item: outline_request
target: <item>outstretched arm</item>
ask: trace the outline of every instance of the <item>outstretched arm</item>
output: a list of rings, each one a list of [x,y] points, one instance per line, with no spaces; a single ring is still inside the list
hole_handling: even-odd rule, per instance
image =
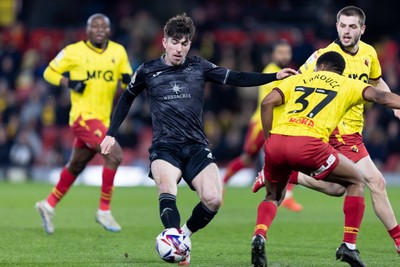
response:
[[[269,83],[273,81],[283,79],[289,76],[297,74],[296,70],[289,68],[285,68],[276,73],[272,73],[264,74],[266,73],[247,72],[229,71],[228,78],[227,76],[226,84],[230,84],[230,85],[246,87],[251,86],[257,86]]]
[[[363,96],[366,100],[375,102],[377,103],[393,109],[400,109],[400,96],[396,94],[379,90],[374,87],[370,86],[369,86],[364,89],[364,91]]]
[[[100,145],[102,155],[103,154],[109,154],[115,142],[114,136],[116,135],[118,129],[126,117],[132,104],[134,99],[135,99],[135,95],[129,90],[125,90],[119,99],[114,112],[111,122],[110,126],[107,132],[107,136],[104,139]]]
[[[392,92],[391,91],[389,87],[385,81],[381,78],[377,80],[370,80],[371,85],[372,85],[376,88],[382,91],[388,92]],[[398,118],[400,119],[400,109],[393,109],[394,115]]]

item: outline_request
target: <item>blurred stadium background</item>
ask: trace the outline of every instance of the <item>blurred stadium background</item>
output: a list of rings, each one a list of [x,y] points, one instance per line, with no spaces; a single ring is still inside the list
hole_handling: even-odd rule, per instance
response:
[[[298,68],[315,49],[327,45],[336,38],[335,17],[338,10],[344,6],[353,4],[363,8],[367,16],[367,29],[362,39],[377,48],[383,71],[383,76],[393,92],[400,93],[399,82],[400,67],[399,54],[400,28],[394,23],[398,14],[391,1],[382,0],[378,3],[371,0],[360,1],[328,0],[311,1],[277,0],[178,0],[174,1],[156,0],[139,1],[119,0],[108,1],[104,0],[0,0],[0,180],[39,180],[58,179],[57,170],[69,159],[72,135],[68,127],[69,92],[47,84],[41,75],[49,62],[65,45],[86,38],[85,29],[86,20],[92,14],[98,12],[104,13],[111,19],[113,34],[111,39],[126,46],[134,71],[143,61],[160,56],[164,50],[161,45],[162,27],[168,18],[180,12],[186,12],[194,19],[197,29],[191,51],[219,65],[242,71],[261,71],[270,59],[269,46],[276,40],[284,38],[290,42],[293,48],[292,68]],[[255,109],[257,94],[256,88],[240,88],[208,84],[206,89],[205,126],[213,151],[221,167],[240,153],[245,132],[250,116]],[[366,126],[364,130],[364,139],[372,158],[386,175],[390,183],[400,182],[396,177],[400,169],[400,122],[393,115],[391,110],[375,105],[368,105],[365,112]],[[124,166],[126,171],[134,169],[145,176],[148,168],[148,149],[151,139],[151,124],[145,96],[143,93],[135,102],[117,137],[124,149]],[[90,165],[97,166],[103,162],[98,156]],[[252,171],[247,170],[246,177],[252,177]],[[130,172],[127,176],[136,176]]]

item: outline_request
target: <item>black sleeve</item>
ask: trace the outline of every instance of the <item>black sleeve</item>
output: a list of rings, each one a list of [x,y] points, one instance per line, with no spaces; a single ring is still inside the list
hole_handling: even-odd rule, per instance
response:
[[[106,134],[110,136],[115,136],[120,126],[126,117],[134,100],[139,93],[145,89],[144,75],[142,69],[143,71],[143,63],[135,72],[127,88],[123,93],[119,99],[115,108],[114,113],[111,120],[110,126]]]
[[[120,126],[126,117],[129,111],[134,99],[135,99],[136,95],[132,94],[129,90],[125,90],[121,96],[118,101],[111,120],[110,126],[107,132],[107,135],[111,136],[115,136]]]
[[[276,73],[272,73],[264,74],[266,73],[247,72],[229,71],[228,76],[226,82],[226,84],[237,86],[245,87],[252,86],[257,86],[269,83],[273,81],[277,80],[276,75],[278,74]]]

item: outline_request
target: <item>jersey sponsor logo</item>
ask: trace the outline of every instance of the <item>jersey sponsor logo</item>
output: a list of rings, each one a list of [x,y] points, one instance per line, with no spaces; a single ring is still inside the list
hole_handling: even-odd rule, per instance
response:
[[[167,95],[166,95],[160,98],[163,100],[165,100],[180,99],[191,98],[191,94],[186,93],[182,93],[184,89],[186,89],[184,84],[181,83],[176,81],[170,82],[171,88],[170,90],[175,94]]]
[[[336,157],[332,154],[331,154],[326,161],[326,165],[323,165],[315,171],[310,174],[313,177],[322,173],[331,167],[334,162],[336,161]]]
[[[295,118],[293,117],[289,119],[289,122],[292,123],[304,125],[310,127],[314,127],[314,121],[308,118]]]
[[[87,74],[88,79],[102,79],[106,81],[106,82],[110,82],[114,81],[114,73],[110,70],[105,71],[97,70],[93,70],[91,73],[88,69]]]
[[[363,81],[365,83],[369,83],[369,78],[368,74],[364,73],[363,73],[359,75],[357,74],[348,74],[348,77],[352,79]]]
[[[171,90],[176,94],[177,94],[181,93],[183,88],[182,88],[180,84],[176,82],[172,82],[171,85],[172,85],[172,89]]]

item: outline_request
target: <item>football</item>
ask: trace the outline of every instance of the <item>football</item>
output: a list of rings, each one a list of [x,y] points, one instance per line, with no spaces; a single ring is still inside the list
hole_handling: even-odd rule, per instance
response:
[[[189,256],[191,248],[191,241],[188,235],[184,234],[180,229],[174,228],[167,228],[158,235],[156,239],[156,250],[161,259],[167,262],[174,263],[180,262],[185,260],[187,256]]]

